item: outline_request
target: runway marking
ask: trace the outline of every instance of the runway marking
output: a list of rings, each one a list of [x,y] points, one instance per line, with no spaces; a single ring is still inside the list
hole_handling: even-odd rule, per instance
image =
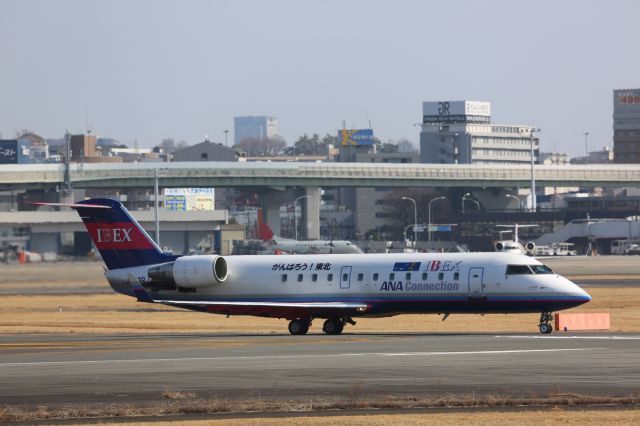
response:
[[[534,339],[583,339],[587,340],[591,339],[596,340],[640,340],[640,336],[550,336],[528,335],[514,335],[510,336],[506,335],[497,335],[493,337],[499,338]]]
[[[4,350],[56,349],[85,348],[93,349],[93,348],[109,350],[108,347],[115,346],[118,350],[122,350],[123,346],[131,350],[147,346],[172,348],[176,346],[174,341],[155,339],[144,339],[132,340],[124,339],[126,340],[97,341],[35,342],[5,343],[0,343],[0,352]],[[204,339],[194,339],[189,341],[191,346],[208,347],[221,347],[251,345],[257,346],[259,345],[266,346],[274,344],[274,340],[268,340],[262,339],[258,340],[238,339],[234,340],[222,339],[218,340]],[[338,343],[342,341],[338,339],[329,339],[323,337],[315,339],[305,339],[305,344],[315,344]],[[291,340],[289,341],[275,341],[279,346],[286,345],[298,345],[298,341]],[[366,342],[370,340],[368,337],[349,339],[350,342]]]
[[[207,357],[181,358],[120,359],[106,360],[88,360],[64,361],[20,362],[0,363],[0,367],[33,366],[52,366],[85,364],[90,365],[126,363],[135,363],[168,362],[177,361],[183,363],[187,362],[210,361],[243,360],[262,360],[293,359],[300,358],[304,359],[315,358],[374,357],[400,357],[413,356],[472,355],[491,354],[495,355],[506,354],[536,353],[555,352],[574,352],[579,351],[602,350],[607,348],[558,348],[554,349],[532,349],[469,351],[423,352],[382,352],[360,353],[320,354],[282,355],[248,356]]]

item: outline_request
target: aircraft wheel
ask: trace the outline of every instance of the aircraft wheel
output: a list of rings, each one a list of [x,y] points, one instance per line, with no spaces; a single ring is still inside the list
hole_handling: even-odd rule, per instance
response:
[[[552,327],[550,324],[546,323],[541,323],[539,326],[540,332],[543,334],[550,334],[552,331]]]
[[[288,327],[290,334],[295,335],[303,335],[307,333],[309,328],[309,321],[308,321],[301,319],[291,320]]]
[[[324,322],[323,327],[323,333],[330,335],[336,335],[340,334],[343,330],[344,325],[341,319],[337,318],[329,318]]]

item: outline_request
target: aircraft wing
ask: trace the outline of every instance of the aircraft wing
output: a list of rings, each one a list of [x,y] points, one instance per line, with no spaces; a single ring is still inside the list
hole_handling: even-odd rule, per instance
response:
[[[333,309],[358,310],[363,312],[369,309],[371,306],[365,303],[351,302],[264,302],[260,301],[256,302],[246,301],[188,301],[172,300],[154,299],[153,302],[171,305],[183,305],[206,306],[230,306],[263,307],[284,308],[323,309]]]
[[[247,314],[270,317],[284,317],[293,319],[310,315],[314,316],[325,315],[341,315],[366,312],[372,308],[370,304],[359,302],[278,302],[256,301],[210,301],[158,299],[153,297],[133,274],[129,274],[129,282],[138,300],[144,302],[158,303],[182,308],[232,315],[240,315]]]
[[[226,315],[248,315],[277,318],[285,318],[290,320],[308,317],[338,317],[351,316],[371,310],[371,306],[365,303],[349,302],[280,302],[226,301],[192,301],[170,300],[154,300],[154,302],[176,307]]]

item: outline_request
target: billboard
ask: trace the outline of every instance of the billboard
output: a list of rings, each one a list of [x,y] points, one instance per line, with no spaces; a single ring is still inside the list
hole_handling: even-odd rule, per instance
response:
[[[214,188],[164,188],[165,207],[167,210],[174,211],[190,211],[211,210],[215,210],[215,205]]]
[[[18,140],[0,140],[0,164],[18,164]]]
[[[640,113],[640,89],[624,89],[622,90],[614,90],[614,113]]]
[[[466,101],[444,101],[440,102],[423,102],[423,123],[490,123],[490,116],[491,114],[489,102]]]
[[[373,134],[373,129],[340,129],[338,135],[339,145],[344,146],[369,146],[374,144],[375,140]]]

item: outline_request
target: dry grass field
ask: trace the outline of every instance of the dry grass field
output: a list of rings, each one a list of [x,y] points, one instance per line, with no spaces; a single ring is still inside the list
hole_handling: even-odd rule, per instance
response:
[[[137,302],[131,298],[116,294],[96,294],[92,295],[20,295],[2,296],[3,302],[0,306],[0,333],[156,333],[160,332],[183,333],[229,333],[254,334],[287,333],[287,322],[283,320],[251,317],[230,317],[194,312],[158,305]],[[472,332],[537,332],[538,314],[514,314],[510,315],[452,315],[443,323],[438,315],[403,315],[390,318],[359,318],[355,327],[347,326],[345,332],[366,332],[413,333],[430,332],[449,333]],[[640,287],[622,287],[596,287],[588,289],[594,298],[591,302],[571,312],[611,312],[611,332],[640,332]],[[320,333],[321,321],[316,321],[309,333]]]
[[[594,410],[566,411],[559,408],[546,410],[526,411],[506,411],[458,412],[444,413],[440,412],[413,414],[371,414],[365,415],[292,417],[233,419],[210,419],[199,421],[180,421],[180,425],[191,426],[217,425],[234,426],[278,426],[282,425],[299,426],[321,425],[326,426],[348,425],[353,426],[383,426],[392,425],[407,426],[430,425],[453,425],[466,424],[483,426],[504,425],[532,426],[549,425],[631,425],[640,423],[640,410],[635,409],[606,411]],[[165,426],[174,425],[175,421],[174,422],[117,423],[119,425],[127,425],[142,424],[150,426]],[[115,423],[106,423],[111,425]]]

